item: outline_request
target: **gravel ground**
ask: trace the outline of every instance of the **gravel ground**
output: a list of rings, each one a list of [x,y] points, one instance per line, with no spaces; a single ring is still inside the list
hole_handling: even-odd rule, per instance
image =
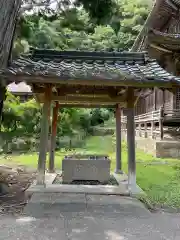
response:
[[[116,180],[113,175],[111,175],[109,181],[106,183],[101,183],[98,181],[94,180],[93,182],[93,180],[87,181],[79,180],[75,180],[70,184],[81,185],[119,185],[117,181]],[[62,175],[58,174],[56,178],[53,183],[54,184],[63,184],[62,177]]]
[[[6,168],[1,166],[0,169],[0,184],[7,184],[8,188],[7,187],[8,193],[6,194],[0,193],[0,214],[20,214],[22,211],[25,205],[30,197],[30,195],[26,194],[25,191],[33,181],[35,179],[36,175],[35,171],[30,171],[21,167],[16,169]]]

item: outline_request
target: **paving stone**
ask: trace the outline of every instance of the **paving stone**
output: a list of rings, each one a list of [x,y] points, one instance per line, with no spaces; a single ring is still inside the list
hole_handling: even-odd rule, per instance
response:
[[[47,193],[51,194],[58,193],[64,193],[69,194],[71,193],[76,194],[83,193],[89,194],[93,194],[102,195],[100,194],[107,195],[121,195],[128,196],[129,194],[129,192],[126,185],[124,184],[118,185],[120,186],[102,185],[77,185],[59,184],[52,184],[45,187],[41,185],[32,185],[27,191],[27,192],[36,193]]]
[[[117,213],[125,215],[134,215],[134,214],[140,217],[141,216],[142,217],[151,215],[151,213],[147,210],[143,204],[136,199],[132,198],[117,196],[99,196],[87,195],[87,211],[94,212],[97,214],[99,212],[105,211],[110,213],[117,214]]]
[[[59,193],[51,193],[53,194],[47,193],[34,193],[31,198],[30,202],[33,203],[66,203],[85,203],[86,201],[85,194],[77,194]]]
[[[78,195],[73,198],[73,195],[69,195],[65,204],[66,197],[62,197],[63,201],[59,201],[61,195],[52,193],[47,196],[45,202],[38,203],[38,198],[43,197],[43,195],[34,198],[33,202],[30,201],[25,210],[26,214],[17,218],[11,217],[0,216],[0,240],[25,240],[23,239],[32,240],[99,240],[153,240],[180,240],[180,214],[155,213],[151,213],[146,209],[143,204],[135,199],[115,196],[99,196],[85,195],[86,199],[85,203],[82,203],[82,198]],[[29,208],[29,216],[27,213],[27,208]],[[50,203],[51,199],[53,199],[54,203]],[[68,200],[71,196],[71,201]]]

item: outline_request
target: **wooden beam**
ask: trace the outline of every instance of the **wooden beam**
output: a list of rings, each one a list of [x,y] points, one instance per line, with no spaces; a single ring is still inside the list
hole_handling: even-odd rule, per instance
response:
[[[95,86],[122,87],[126,87],[147,88],[152,88],[156,86],[157,87],[172,88],[172,84],[171,82],[161,81],[156,82],[154,81],[145,81],[142,85],[142,81],[136,81],[135,82],[134,77],[126,75],[119,76],[119,78],[115,79],[93,79],[95,80],[89,79],[78,79],[60,78],[57,76],[51,77],[39,76],[19,74],[14,75],[6,76],[5,77],[7,83],[16,82],[18,83],[24,81],[28,82],[29,84],[34,83],[43,83],[44,85],[49,84],[55,84],[72,86],[76,85],[87,86]]]
[[[57,90],[52,93],[56,96],[65,97],[69,96],[74,97],[83,97],[106,98],[112,98],[120,97],[124,98],[125,93],[126,95],[127,88],[121,87],[115,87],[109,86],[111,87],[106,86],[102,87],[98,86],[90,86],[70,85],[62,86],[61,84],[60,88],[56,83],[53,87]],[[153,90],[144,88],[136,88],[135,91],[134,95],[139,97],[141,95],[150,95],[148,94]],[[37,95],[42,95],[44,92],[44,87],[39,87],[39,85],[37,84],[33,84],[33,93]]]
[[[134,94],[134,90],[133,88],[129,88],[127,92],[127,136],[128,154],[128,185],[129,189],[133,194],[136,190],[136,168],[135,151],[135,132],[134,113],[134,103],[135,99]]]
[[[157,90],[155,86],[154,91],[154,99],[153,97],[154,105],[154,112],[156,110],[157,98]]]
[[[49,155],[49,172],[53,173],[54,171],[54,162],[55,156],[56,140],[57,128],[58,116],[59,104],[60,103],[56,102],[54,107],[53,108],[53,115],[52,124],[51,139]]]
[[[64,97],[62,96],[69,98],[78,98],[76,97],[81,98],[89,98],[94,99],[94,98],[98,99],[102,100],[100,99],[106,99],[104,98],[109,99],[110,99],[109,95],[107,94],[87,94],[75,93],[73,94],[59,95],[57,96],[60,97]]]
[[[110,98],[106,97],[98,98],[93,97],[77,96],[57,96],[53,95],[52,98],[53,101],[59,101],[63,104],[64,103],[98,103],[111,104],[122,103],[120,102],[125,103],[126,101],[126,99],[122,97],[118,97]]]
[[[164,136],[163,124],[164,114],[164,109],[165,108],[161,107],[160,112],[159,128],[160,132],[160,140],[163,140]]]
[[[120,103],[122,107],[126,107],[126,101],[125,97],[116,97],[112,99],[113,98],[99,98],[85,97],[73,96],[75,97],[69,96],[57,96],[53,95],[51,99],[53,100],[51,101],[58,101],[61,103],[59,104],[66,105],[64,104],[77,105],[96,105],[100,107],[102,105],[113,105],[111,106],[118,104],[116,103]],[[38,98],[40,102],[44,102],[44,96],[43,94],[39,94]]]
[[[115,172],[118,173],[122,173],[121,168],[122,170],[121,154],[121,109],[119,104],[117,104],[116,109],[115,115],[116,119],[116,167]]]
[[[134,108],[136,106],[139,99],[141,95],[140,93],[139,96],[134,96]]]
[[[64,96],[70,94],[74,94],[79,95],[84,94],[97,95],[101,96],[106,95],[110,97],[112,96],[116,96],[117,95],[117,91],[115,87],[109,86],[111,87],[105,86],[89,86],[89,87],[82,85],[60,85],[59,87],[58,83],[56,86],[57,92],[59,96]]]
[[[150,47],[152,47],[158,50],[169,53],[171,53],[173,52],[169,50],[162,47],[158,46],[155,44],[150,44]]]
[[[74,85],[64,85],[58,86],[58,84],[55,84],[54,87],[55,90],[53,92],[55,96],[68,96],[88,97],[103,98],[107,97],[108,98],[112,98],[117,97],[125,93],[126,89],[126,88],[123,87],[123,88],[120,87],[118,88],[110,86],[111,87],[106,86],[102,87],[103,86],[88,86]],[[33,84],[33,92],[36,94],[40,94],[44,93],[44,88],[37,85]]]
[[[100,108],[98,107],[105,108],[116,108],[116,105],[115,104],[111,105],[94,104],[84,104],[78,103],[80,104],[75,104],[71,103],[73,104],[60,104],[60,107],[63,108]]]
[[[38,164],[38,171],[37,184],[39,184],[43,185],[45,182],[45,173],[46,161],[46,157],[48,142],[49,124],[49,120],[48,118],[51,101],[51,88],[52,87],[48,86],[47,87],[45,90],[45,95],[44,100],[42,117],[41,124],[40,142],[40,146]]]
[[[116,103],[102,103],[98,101],[98,98],[96,102],[83,102],[85,101],[81,102],[60,102],[61,107],[69,107],[86,108],[97,108],[102,107],[107,108],[105,107],[110,108],[117,106],[116,105]],[[35,95],[36,100],[40,103],[43,103],[43,100],[44,98],[42,94],[39,94]],[[126,107],[125,106],[126,102],[124,105],[122,103],[122,106]]]

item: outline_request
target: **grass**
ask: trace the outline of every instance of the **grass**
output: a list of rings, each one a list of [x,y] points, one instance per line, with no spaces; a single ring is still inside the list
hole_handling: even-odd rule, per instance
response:
[[[174,208],[180,208],[180,160],[176,159],[165,159],[155,158],[149,154],[144,153],[143,151],[138,150],[136,151],[137,167],[137,182],[140,187],[146,192],[152,204],[157,204],[163,206]],[[81,153],[91,154],[89,153],[107,154],[111,157],[111,170],[114,171],[115,167],[115,145],[114,138],[111,136],[96,137],[96,136],[88,139],[84,148],[82,149],[76,149],[76,153]],[[15,156],[7,156],[6,157],[1,156],[0,160],[0,164],[7,164],[24,165],[35,168],[37,167],[38,153],[30,153],[28,154],[23,154]],[[61,163],[64,155],[70,153],[63,150],[56,152],[56,157],[55,162],[57,170],[61,168]],[[127,173],[127,148],[124,142],[122,145],[122,158],[123,170]],[[165,161],[170,164],[163,164],[164,160]],[[154,166],[155,161],[157,163]]]

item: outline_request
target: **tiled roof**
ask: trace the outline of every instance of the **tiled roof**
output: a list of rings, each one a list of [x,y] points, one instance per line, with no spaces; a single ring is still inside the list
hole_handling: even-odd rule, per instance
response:
[[[148,44],[148,40],[147,35],[148,37],[149,30],[154,29],[163,33],[175,34],[180,32],[180,13],[179,15],[180,7],[180,0],[156,0],[154,6],[147,19],[142,30],[139,34],[134,43],[132,49],[134,51],[141,51],[145,49],[147,49]]]
[[[178,6],[180,6],[180,0],[170,0],[170,1]]]
[[[52,77],[54,79],[63,81],[74,80],[101,80],[102,82],[108,80],[122,81],[134,80],[134,83],[139,82],[145,84],[149,82],[168,82],[172,81],[179,84],[180,82],[180,78],[172,76],[160,67],[157,62],[148,58],[146,53],[142,52],[141,53],[123,52],[91,52],[69,51],[40,50],[39,50],[32,50],[28,56],[17,59],[12,62],[8,69],[1,72],[1,76],[3,76],[8,80],[16,77],[17,82],[18,76],[25,77],[27,82],[27,78],[40,77],[43,84],[43,79]]]
[[[155,30],[150,30],[148,38],[151,43],[159,44],[157,45],[160,46],[161,46],[171,51],[175,51],[180,50],[180,34],[175,34],[163,33],[159,31]]]

